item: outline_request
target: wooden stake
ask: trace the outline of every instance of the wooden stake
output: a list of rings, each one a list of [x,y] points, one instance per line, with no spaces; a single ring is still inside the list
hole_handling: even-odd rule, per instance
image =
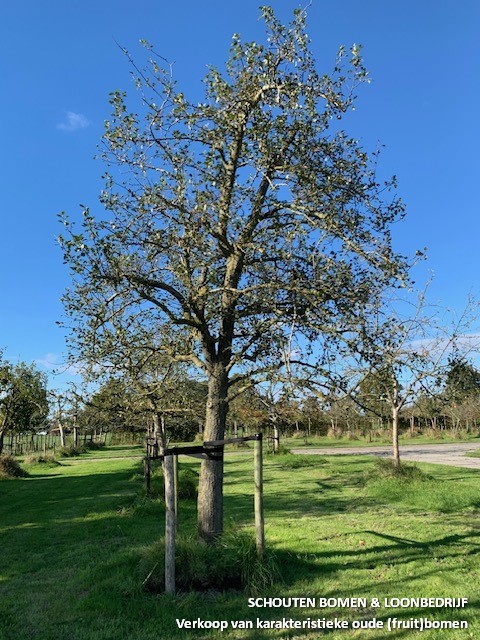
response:
[[[265,549],[264,515],[263,508],[263,465],[262,442],[262,434],[258,434],[258,438],[255,442],[254,449],[254,483],[255,487],[254,500],[255,524],[256,542],[257,552],[260,557],[263,557]]]
[[[165,592],[172,594],[175,592],[175,497],[174,474],[174,456],[165,456],[163,465],[164,471],[165,503]]]
[[[147,452],[147,456],[144,459],[144,473],[146,488],[146,494],[149,495],[151,486],[151,468],[150,457]]]
[[[178,479],[179,463],[178,456],[173,456],[173,460],[174,486],[174,501],[175,523],[175,531],[178,532],[178,521],[179,517],[178,504]]]

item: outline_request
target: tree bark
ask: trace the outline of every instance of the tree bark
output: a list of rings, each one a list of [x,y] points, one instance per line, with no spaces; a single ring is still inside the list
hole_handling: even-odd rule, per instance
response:
[[[58,421],[58,425],[60,436],[61,441],[61,445],[63,448],[66,447],[66,441],[65,434],[64,430],[63,425],[59,419]]]
[[[410,416],[410,433],[411,437],[414,437],[415,429],[415,418],[412,414],[412,416]]]
[[[277,422],[275,421],[273,425],[273,447],[274,453],[278,453],[280,448],[280,430]]]
[[[159,448],[162,453],[166,446],[166,437],[165,420],[164,415],[154,410],[153,417],[153,435],[155,443],[157,446],[157,452]]]
[[[5,430],[3,429],[1,430],[0,431],[0,455],[2,454],[4,446],[4,442]]]
[[[213,543],[223,531],[223,451],[220,460],[212,460],[208,459],[202,460],[199,483],[198,502],[198,533],[200,538],[209,544]],[[204,435],[204,441],[220,440],[224,438],[228,405],[227,399],[228,387],[228,374],[223,364],[218,363],[213,367],[209,376]]]

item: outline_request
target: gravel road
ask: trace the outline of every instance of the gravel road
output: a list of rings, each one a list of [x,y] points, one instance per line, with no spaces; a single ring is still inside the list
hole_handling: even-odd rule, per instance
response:
[[[480,449],[477,443],[451,443],[445,444],[405,445],[400,446],[400,458],[405,461],[433,463],[475,469],[480,469],[480,458],[473,458],[465,457],[465,453]],[[331,447],[325,448],[297,448],[291,449],[292,453],[298,454],[325,455],[374,455],[383,457],[391,456],[391,447],[387,446],[374,446],[372,447],[342,447],[335,448]]]

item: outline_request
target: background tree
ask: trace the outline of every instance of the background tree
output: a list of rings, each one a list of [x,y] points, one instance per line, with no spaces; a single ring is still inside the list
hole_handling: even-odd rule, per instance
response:
[[[148,69],[141,69],[132,61],[140,102],[130,110],[125,92],[112,93],[113,119],[107,122],[103,141],[106,185],[101,200],[108,214],[95,216],[85,209],[81,231],[64,218],[66,233],[62,240],[66,261],[72,270],[73,286],[65,296],[65,308],[70,317],[72,357],[95,362],[102,337],[115,317],[123,317],[122,331],[132,336],[145,333],[165,356],[198,368],[207,379],[205,439],[223,439],[231,386],[249,378],[259,382],[266,370],[283,365],[275,356],[293,325],[303,352],[316,342],[315,352],[320,359],[324,337],[341,332],[374,292],[405,277],[406,262],[391,250],[391,224],[403,215],[403,205],[390,191],[395,183],[378,181],[375,164],[354,138],[349,136],[336,124],[353,106],[357,86],[369,79],[357,46],[341,50],[331,74],[318,71],[305,30],[305,12],[297,10],[290,25],[280,24],[269,7],[261,9],[268,29],[265,43],[243,43],[235,34],[224,73],[212,67],[205,79],[205,100],[191,102],[175,86],[169,65],[152,51]],[[199,535],[210,542],[222,531],[223,462],[204,460],[201,469],[198,503]]]
[[[445,385],[443,395],[447,403],[460,403],[470,396],[478,396],[480,393],[480,373],[466,358],[459,354],[454,354],[449,358],[448,365],[448,369],[446,373]]]
[[[122,432],[127,433],[137,429],[146,429],[146,421],[144,407],[140,406],[134,395],[123,379],[113,378],[105,378],[95,392],[88,394],[79,394],[80,409],[78,413],[78,425],[85,433],[100,430],[107,432]]]
[[[475,316],[475,305],[470,300],[460,317],[445,321],[446,312],[440,313],[439,308],[430,306],[426,300],[427,287],[416,299],[411,298],[409,302],[382,297],[360,317],[361,325],[357,352],[360,363],[358,371],[361,381],[365,376],[374,381],[379,395],[389,405],[392,423],[393,457],[396,464],[400,464],[399,439],[399,420],[401,410],[420,394],[435,396],[438,392],[442,380],[446,380],[451,369],[451,356],[461,343],[465,353],[476,347],[477,340],[475,336],[470,339],[467,334],[470,325]]]
[[[0,365],[0,455],[3,450],[5,435],[9,432],[23,433],[36,430],[44,424],[48,413],[48,404],[45,374],[37,370],[33,364],[29,365],[23,362],[13,365],[5,361]]]

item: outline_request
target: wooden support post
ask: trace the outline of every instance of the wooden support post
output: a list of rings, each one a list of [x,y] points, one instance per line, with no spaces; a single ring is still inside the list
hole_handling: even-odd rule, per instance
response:
[[[264,515],[263,508],[263,464],[262,441],[262,434],[258,434],[254,447],[254,483],[255,487],[254,500],[255,524],[256,545],[258,556],[263,557],[265,549]]]
[[[164,458],[163,468],[164,472],[165,500],[165,592],[172,594],[175,592],[175,498],[174,475],[174,456],[169,455]]]
[[[175,531],[178,532],[178,522],[179,518],[178,501],[178,482],[179,460],[177,455],[173,457],[174,488],[174,500],[175,522]]]
[[[150,494],[151,482],[151,468],[150,457],[147,452],[146,458],[145,456],[144,461],[144,476],[145,480],[146,494],[148,495]]]

